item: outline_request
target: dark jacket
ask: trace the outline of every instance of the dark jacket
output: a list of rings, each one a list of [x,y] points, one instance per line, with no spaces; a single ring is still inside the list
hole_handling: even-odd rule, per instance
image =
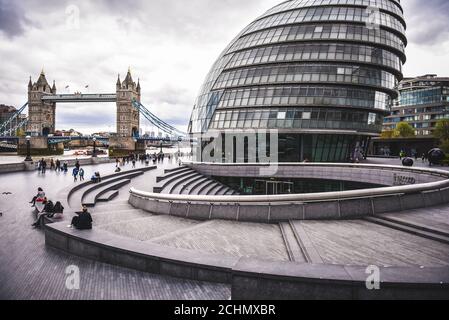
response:
[[[78,214],[78,219],[76,219],[75,226],[78,229],[83,230],[87,230],[92,229],[92,223],[93,221],[91,216],[89,212],[85,211],[87,212],[76,213]]]

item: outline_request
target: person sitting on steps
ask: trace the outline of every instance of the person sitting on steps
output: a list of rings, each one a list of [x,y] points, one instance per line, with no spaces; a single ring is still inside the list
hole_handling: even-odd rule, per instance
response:
[[[35,204],[37,199],[41,199],[45,198],[45,193],[42,188],[40,188],[39,186],[37,195],[33,197],[33,198],[30,202],[31,205],[32,203],[32,207],[35,207]]]
[[[54,205],[52,201],[51,200],[47,200],[47,198],[44,198],[45,207],[44,208],[42,212],[37,215],[37,219],[35,223],[32,224],[33,227],[39,227],[42,223],[43,219],[45,216],[49,216],[54,214]]]
[[[71,224],[67,227],[72,228],[74,227],[79,230],[88,230],[92,229],[92,223],[93,221],[91,216],[89,212],[88,211],[87,207],[83,206],[82,212],[76,212],[77,216],[73,217],[72,222],[71,220]]]

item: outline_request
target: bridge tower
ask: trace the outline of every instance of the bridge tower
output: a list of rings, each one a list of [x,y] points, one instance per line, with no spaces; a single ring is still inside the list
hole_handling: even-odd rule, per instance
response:
[[[50,134],[54,134],[55,128],[55,117],[56,103],[44,102],[42,99],[43,96],[56,94],[56,86],[54,81],[52,88],[48,83],[44,71],[42,71],[36,83],[32,83],[31,76],[28,85],[28,109],[29,111],[28,120],[29,118],[27,131],[31,133],[32,136],[47,136]]]
[[[138,110],[134,107],[132,102],[134,99],[140,103],[141,93],[140,81],[136,84],[133,80],[130,69],[129,69],[125,79],[122,83],[120,80],[120,74],[116,83],[117,105],[117,133],[119,137],[139,137],[140,119],[140,115]]]

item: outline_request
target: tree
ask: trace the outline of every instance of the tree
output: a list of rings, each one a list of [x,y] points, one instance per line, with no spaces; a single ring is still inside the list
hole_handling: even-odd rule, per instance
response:
[[[403,138],[407,138],[414,137],[415,135],[415,130],[409,123],[405,122],[402,122],[398,123],[394,132],[394,136],[396,137]]]
[[[394,130],[386,130],[381,133],[381,138],[384,139],[390,139],[394,137]]]
[[[434,136],[442,141],[449,140],[449,119],[442,119],[437,122],[434,132],[433,131]]]
[[[26,136],[26,135],[25,131],[21,128],[20,128],[16,130],[16,136],[22,138]]]
[[[433,131],[434,136],[440,140],[440,147],[445,153],[449,153],[449,119],[442,119],[437,122],[434,132]]]

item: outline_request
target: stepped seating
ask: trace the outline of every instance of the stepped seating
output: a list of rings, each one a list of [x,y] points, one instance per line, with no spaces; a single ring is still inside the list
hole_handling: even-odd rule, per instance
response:
[[[157,178],[158,182],[154,188],[154,193],[173,194],[198,195],[233,195],[237,194],[234,190],[210,178],[203,175],[188,167],[181,167],[165,171],[165,175]]]
[[[108,191],[102,195],[98,197],[97,201],[100,202],[106,202],[110,201],[115,198],[119,195],[119,191],[117,190],[110,190],[112,191]]]
[[[118,192],[116,190],[130,183],[132,179],[121,179],[121,180],[111,183],[95,189],[87,194],[87,196],[85,192],[85,195],[82,200],[82,204],[85,206],[90,207],[94,207],[98,199],[102,196],[112,191]],[[111,196],[109,193],[109,197]]]

